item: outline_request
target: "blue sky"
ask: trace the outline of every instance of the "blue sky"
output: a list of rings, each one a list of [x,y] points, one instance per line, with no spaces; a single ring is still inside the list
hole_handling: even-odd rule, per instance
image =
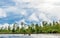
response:
[[[0,0],[0,24],[6,24],[4,23],[10,24],[23,22],[28,24],[33,23],[39,23],[43,21],[47,21],[50,22],[55,21],[59,21],[60,19],[60,0]]]

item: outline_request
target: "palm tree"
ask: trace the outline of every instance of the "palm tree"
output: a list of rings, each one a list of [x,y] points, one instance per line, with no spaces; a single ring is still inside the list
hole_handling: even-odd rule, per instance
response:
[[[46,26],[48,23],[45,21],[42,22],[43,26]]]
[[[17,26],[16,31],[18,34],[20,30],[19,26]]]
[[[38,33],[39,31],[39,27],[37,23],[35,26],[35,33]]]
[[[33,22],[31,25],[31,30],[33,34],[35,31],[35,26]]]
[[[16,22],[13,26],[12,32],[14,33],[16,30],[16,25],[17,27],[16,23],[17,24]]]
[[[25,26],[24,25],[23,21],[22,23],[21,21],[21,27]]]
[[[30,36],[32,32],[32,27],[30,26],[28,26],[28,31],[27,31],[29,35]]]
[[[8,28],[9,32],[11,29],[9,25]]]
[[[21,32],[24,33],[25,36],[25,23],[21,22]]]

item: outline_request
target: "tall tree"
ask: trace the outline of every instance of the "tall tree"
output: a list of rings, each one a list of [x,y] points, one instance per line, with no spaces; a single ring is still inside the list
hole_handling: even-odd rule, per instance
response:
[[[9,32],[11,29],[9,25],[8,28]]]
[[[13,26],[12,32],[15,32],[16,30],[17,24],[16,22]]]

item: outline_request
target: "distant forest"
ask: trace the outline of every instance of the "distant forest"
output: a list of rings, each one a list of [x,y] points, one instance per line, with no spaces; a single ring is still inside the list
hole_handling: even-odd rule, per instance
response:
[[[26,24],[22,22],[21,23],[21,29],[16,23],[14,24],[12,30],[10,26],[7,27],[9,28],[3,28],[5,29],[1,28],[0,30],[0,34],[30,34],[28,35],[33,34],[39,34],[44,33],[42,34],[47,33],[60,33],[60,22],[54,22],[54,21],[51,23],[49,23],[45,21],[43,21],[41,26],[41,24],[35,24],[33,23],[29,25],[27,25],[28,27],[26,29]]]

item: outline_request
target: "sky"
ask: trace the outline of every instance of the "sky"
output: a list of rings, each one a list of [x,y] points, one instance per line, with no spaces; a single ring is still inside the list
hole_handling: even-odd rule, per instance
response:
[[[23,22],[27,24],[34,23],[39,23],[43,21],[51,22],[54,21],[59,21],[60,19],[60,0],[0,0],[0,25],[2,25],[6,24],[4,25],[8,24],[12,24],[16,23],[21,24],[19,23]]]

